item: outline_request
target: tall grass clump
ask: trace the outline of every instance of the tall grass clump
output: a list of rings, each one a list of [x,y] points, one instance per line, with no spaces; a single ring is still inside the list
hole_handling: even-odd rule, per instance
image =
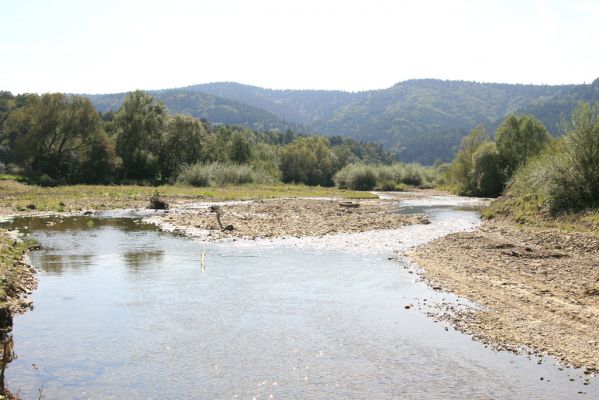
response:
[[[230,185],[239,185],[251,183],[261,184],[264,183],[272,183],[274,179],[264,171],[259,169],[255,169],[248,165],[233,164],[225,163],[216,162],[208,164],[201,163],[185,166],[179,175],[178,182],[188,185],[202,187],[211,186],[220,187]]]

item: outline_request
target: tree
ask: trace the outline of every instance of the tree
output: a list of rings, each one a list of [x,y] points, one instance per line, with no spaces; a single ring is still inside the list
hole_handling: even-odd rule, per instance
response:
[[[138,90],[130,93],[125,99],[122,106],[115,115],[114,120],[116,131],[116,150],[122,161],[122,174],[124,179],[148,179],[153,180],[158,177],[159,169],[159,156],[161,145],[161,138],[164,130],[166,117],[166,109],[163,103],[157,101],[146,93]]]
[[[507,178],[511,177],[515,171],[531,157],[540,153],[551,139],[542,123],[533,117],[529,116],[519,116],[511,115],[506,117],[496,131],[496,143],[499,154],[505,163],[505,173]]]
[[[242,164],[246,163],[250,160],[251,156],[251,152],[250,143],[242,132],[235,132],[231,137],[231,139],[227,147],[227,152],[229,160],[235,163]]]
[[[160,173],[162,180],[166,181],[174,179],[183,165],[188,164],[195,164],[201,160],[201,156],[202,148],[205,142],[207,133],[202,123],[198,120],[190,116],[180,115],[176,115],[173,117],[168,118],[162,141],[162,145],[160,155]]]
[[[89,149],[102,140],[101,119],[89,99],[78,96],[68,96],[59,93],[28,96],[23,106],[13,111],[5,123],[6,132],[11,138],[15,160],[31,174],[37,177],[45,175],[54,180],[64,180],[69,181],[76,180],[79,168],[89,155]]]
[[[497,150],[495,143],[491,142],[486,142],[481,145],[474,154],[473,159],[473,165],[471,175],[471,181],[473,182],[476,195],[486,197],[497,197],[503,192],[505,178],[503,174],[502,160]]]
[[[332,178],[336,170],[334,169],[335,161],[334,154],[330,151],[327,140],[322,137],[300,137],[290,144],[286,145],[283,151],[280,167],[283,181],[287,183],[304,183],[310,185],[317,185],[328,186],[332,185]]]
[[[480,146],[489,141],[487,133],[484,127],[480,125],[472,129],[468,135],[462,138],[460,148],[449,168],[448,174],[451,182],[456,185],[460,194],[473,195],[476,190],[476,184],[472,179],[472,170],[474,163],[474,157]]]

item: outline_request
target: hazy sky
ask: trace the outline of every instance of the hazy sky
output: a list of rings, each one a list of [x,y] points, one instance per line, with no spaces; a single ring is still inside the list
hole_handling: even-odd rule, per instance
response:
[[[389,87],[399,81],[415,78],[455,79],[496,82],[550,84],[590,82],[599,76],[599,0],[430,1],[374,0],[271,0],[157,1],[139,0],[0,0],[0,89],[17,93],[55,91],[97,93],[175,87],[215,81],[234,81],[272,88],[305,88],[359,90]]]

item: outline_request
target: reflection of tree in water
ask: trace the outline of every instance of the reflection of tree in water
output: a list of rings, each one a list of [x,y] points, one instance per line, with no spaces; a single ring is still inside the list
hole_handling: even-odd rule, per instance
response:
[[[73,217],[50,217],[46,218],[40,217],[19,217],[3,225],[10,229],[17,229],[22,232],[43,231],[54,232],[77,231],[86,231],[94,228],[113,227],[118,228],[126,232],[152,230],[156,230],[156,227],[148,224],[143,224],[140,220],[133,218],[96,218],[88,216],[77,216]]]
[[[12,331],[12,317],[9,315],[2,315],[0,318],[0,350],[2,353],[2,357],[0,357],[0,394],[5,395],[9,395],[4,385],[4,372],[9,363],[15,358],[13,350]]]
[[[66,270],[76,271],[87,270],[93,263],[95,256],[94,254],[52,254],[48,253],[41,255],[41,268],[45,273],[61,274]]]
[[[153,263],[160,263],[164,255],[164,250],[153,250],[149,251],[147,250],[143,251],[128,252],[124,254],[124,260],[128,268],[133,272],[137,272],[145,268],[148,264]]]

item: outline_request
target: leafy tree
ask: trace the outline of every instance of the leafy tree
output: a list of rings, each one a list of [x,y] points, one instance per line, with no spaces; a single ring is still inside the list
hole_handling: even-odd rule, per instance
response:
[[[283,151],[280,167],[283,182],[287,182],[304,183],[310,185],[317,185],[328,186],[332,185],[332,178],[336,170],[334,169],[335,159],[329,148],[328,143],[325,138],[319,137],[303,137],[297,139],[293,142],[285,147]]]
[[[160,170],[161,178],[165,181],[174,179],[182,166],[186,164],[195,164],[201,160],[201,156],[202,148],[206,140],[207,133],[203,124],[198,120],[192,117],[183,115],[178,115],[168,118],[162,141],[160,156]]]
[[[460,148],[449,168],[448,174],[451,182],[456,185],[460,194],[473,195],[476,190],[476,184],[472,179],[472,171],[474,164],[475,155],[480,146],[489,141],[487,133],[484,127],[479,125],[473,129],[469,134],[462,139]]]
[[[227,147],[227,152],[229,160],[235,163],[241,164],[246,163],[250,160],[251,156],[251,150],[249,141],[246,138],[242,132],[237,132],[232,135],[229,143]]]
[[[5,123],[5,129],[12,138],[14,158],[33,175],[38,176],[47,175],[50,179],[71,181],[77,178],[79,166],[90,156],[89,150],[103,139],[100,117],[89,100],[79,96],[68,96],[58,93],[39,96],[28,96],[24,106],[13,111]]]
[[[496,131],[496,143],[499,154],[505,163],[505,173],[508,178],[512,176],[516,169],[525,163],[531,157],[540,153],[550,141],[550,137],[542,123],[533,117],[529,116],[519,116],[511,115],[506,117]]]
[[[500,195],[504,188],[503,162],[497,150],[495,143],[491,142],[485,142],[478,148],[473,157],[473,165],[470,177],[475,189],[474,193],[479,196],[488,197],[496,197]]]
[[[116,129],[116,150],[122,161],[122,174],[124,179],[148,179],[153,180],[157,178],[159,170],[159,156],[161,145],[161,137],[165,126],[166,114],[165,106],[146,93],[140,90],[129,93],[114,118],[114,122]]]

